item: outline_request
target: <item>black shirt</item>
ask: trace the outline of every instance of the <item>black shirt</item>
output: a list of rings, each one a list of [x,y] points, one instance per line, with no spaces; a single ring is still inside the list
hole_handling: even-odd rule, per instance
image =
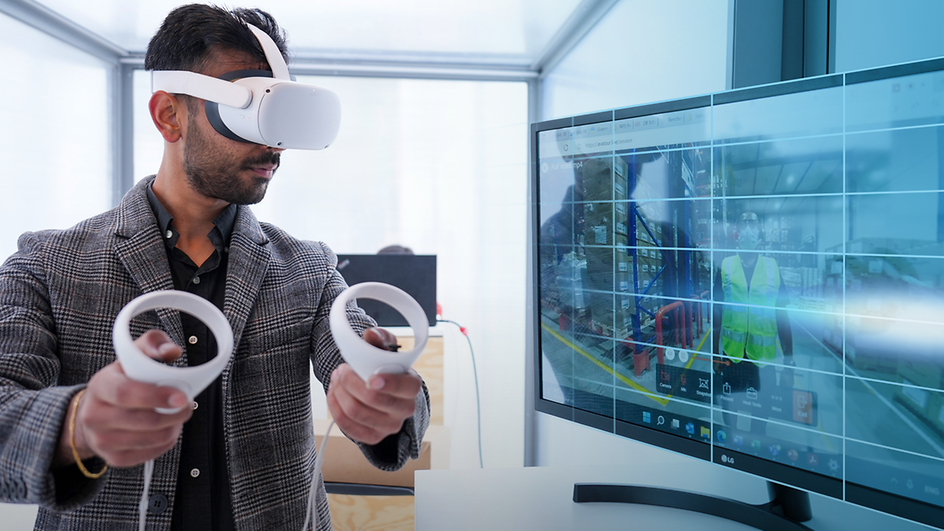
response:
[[[206,530],[229,531],[234,529],[222,410],[223,400],[221,376],[196,398],[192,418],[184,425],[176,495],[175,493],[171,530]],[[180,235],[173,227],[173,219],[157,198],[149,185],[147,195],[162,233],[175,289],[191,292],[210,301],[222,311],[224,303],[229,241],[236,218],[236,205],[229,205],[214,221],[214,226],[208,236],[216,250],[199,266],[176,245]],[[188,366],[203,364],[216,355],[217,343],[207,326],[193,316],[181,312]]]

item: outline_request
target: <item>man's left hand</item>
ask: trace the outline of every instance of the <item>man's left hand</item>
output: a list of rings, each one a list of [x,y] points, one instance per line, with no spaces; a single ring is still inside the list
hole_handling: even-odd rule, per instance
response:
[[[422,388],[422,380],[412,368],[407,374],[375,374],[365,383],[348,364],[342,364],[332,373],[327,395],[328,408],[337,425],[349,437],[364,444],[375,445],[390,435],[399,432],[405,420],[413,416],[415,411],[416,399]],[[364,339],[375,346],[390,350],[396,347],[395,337],[387,330],[372,328],[364,332]]]

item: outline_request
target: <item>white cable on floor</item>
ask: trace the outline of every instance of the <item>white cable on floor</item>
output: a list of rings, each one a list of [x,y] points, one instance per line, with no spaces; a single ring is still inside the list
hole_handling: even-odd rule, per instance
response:
[[[307,531],[309,522],[315,522],[315,513],[316,509],[314,505],[316,494],[316,487],[318,479],[321,475],[321,472],[324,459],[326,445],[331,431],[336,422],[332,420],[329,424],[321,444],[317,451],[315,464],[310,486],[306,511],[306,517],[301,531]]]

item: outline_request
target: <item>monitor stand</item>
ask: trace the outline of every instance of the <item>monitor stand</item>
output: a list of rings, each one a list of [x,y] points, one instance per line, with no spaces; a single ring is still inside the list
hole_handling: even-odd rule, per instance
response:
[[[631,503],[667,507],[703,513],[734,521],[766,531],[812,531],[809,527],[799,524],[812,518],[809,496],[807,492],[778,484],[768,482],[768,490],[772,498],[769,503],[754,505],[719,497],[679,490],[655,487],[611,484],[574,484],[573,500],[577,503],[598,502],[621,503]]]

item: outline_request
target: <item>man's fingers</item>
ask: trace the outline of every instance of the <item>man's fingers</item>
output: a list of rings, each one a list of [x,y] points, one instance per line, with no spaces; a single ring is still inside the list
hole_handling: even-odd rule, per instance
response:
[[[370,344],[381,349],[393,351],[397,351],[399,347],[395,336],[389,331],[385,329],[376,327],[365,330],[363,334],[363,339]]]
[[[116,362],[98,372],[89,383],[89,392],[94,398],[115,406],[128,409],[182,408],[190,405],[188,398],[183,392],[171,387],[160,387],[150,384],[135,381],[128,378],[120,368],[120,364]]]
[[[83,407],[82,423],[93,431],[112,431],[147,432],[181,425],[189,419],[192,413],[192,408],[184,407],[179,412],[172,414],[162,414],[151,408],[139,409],[127,409],[101,401],[95,402],[95,397],[87,395],[83,398],[83,402],[89,400],[88,407]]]
[[[379,443],[384,438],[383,434],[371,426],[367,425],[352,417],[345,407],[351,407],[350,397],[345,395],[343,391],[339,391],[340,386],[332,384],[327,395],[327,404],[336,423],[343,432],[349,437],[356,441],[371,445]],[[341,404],[343,400],[346,404]]]
[[[147,432],[125,431],[117,431],[99,432],[89,430],[85,432],[86,441],[110,462],[110,456],[127,452],[142,452],[160,455],[175,444],[181,431],[182,426],[172,426]]]
[[[183,350],[171,340],[169,336],[162,330],[153,329],[147,331],[134,341],[135,344],[145,355],[163,362],[169,362],[179,358],[182,354]]]
[[[423,381],[415,371],[399,374],[383,373],[372,375],[366,384],[347,363],[339,365],[332,379],[339,379],[353,393],[361,400],[370,404],[382,404],[400,399],[407,400],[412,404],[423,385]]]
[[[401,396],[367,387],[357,374],[347,364],[341,364],[332,376],[332,382],[329,391],[334,391],[339,405],[350,418],[362,424],[382,430],[397,431],[405,418],[412,416],[416,406],[415,398],[420,389],[418,384],[415,392],[409,396]],[[390,387],[402,387],[400,380],[413,378],[420,379],[415,375],[385,375],[384,378],[391,377]]]

